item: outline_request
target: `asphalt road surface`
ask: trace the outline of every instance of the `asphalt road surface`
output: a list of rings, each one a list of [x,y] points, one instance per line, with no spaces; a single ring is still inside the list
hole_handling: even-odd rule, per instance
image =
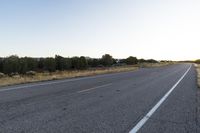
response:
[[[174,65],[156,68],[143,68],[133,72],[127,72],[94,76],[82,78],[70,79],[27,84],[0,88],[0,133],[126,133],[130,132],[149,133],[196,133],[200,132],[198,123],[197,98],[196,72],[194,67],[190,64],[177,64],[179,65]]]

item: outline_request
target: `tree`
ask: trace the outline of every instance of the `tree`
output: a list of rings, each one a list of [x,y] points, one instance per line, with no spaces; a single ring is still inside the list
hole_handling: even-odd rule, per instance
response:
[[[49,58],[45,58],[44,62],[44,66],[45,70],[48,70],[50,72],[54,72],[56,69],[56,63],[54,58],[53,58],[47,57]]]
[[[200,59],[199,59],[195,61],[195,63],[200,64]]]
[[[38,61],[36,59],[29,57],[23,57],[25,58],[20,58],[19,61],[20,65],[20,69],[19,73],[22,73],[23,74],[29,71],[36,71],[38,66]]]
[[[0,72],[3,72],[3,58],[0,58]]]
[[[28,71],[36,71],[37,69],[38,64],[37,59],[36,59],[29,57],[25,57],[25,59],[27,63]]]
[[[19,73],[25,74],[28,70],[28,66],[27,62],[25,58],[21,58],[20,61],[20,68]]]
[[[72,69],[79,69],[79,57],[72,57],[71,59],[72,65]]]
[[[88,67],[88,63],[85,57],[83,56],[79,57],[81,58],[77,57],[72,57],[71,59],[72,69],[86,69]]]
[[[101,61],[104,66],[111,66],[113,63],[113,59],[111,55],[107,54],[106,54],[102,56]]]
[[[131,65],[139,63],[138,62],[138,61],[136,57],[129,56],[125,61],[126,64]]]
[[[147,60],[146,61],[146,62],[151,63],[157,63],[159,62],[153,59],[149,59]]]
[[[99,67],[97,66],[101,65],[100,59],[88,59],[87,62],[88,60],[88,65],[91,67]]]
[[[144,59],[139,59],[138,62],[141,63],[145,63],[147,61]]]
[[[45,68],[45,59],[43,58],[39,58],[38,63],[37,69],[38,68],[40,70],[44,70]]]
[[[57,55],[55,57],[56,66],[56,70],[64,70],[66,68],[66,64],[65,59],[64,57]]]
[[[19,57],[15,55],[11,55],[13,56],[8,57],[3,60],[3,73],[8,74],[14,73],[18,73],[20,70],[20,68]]]
[[[82,55],[79,59],[79,69],[86,69],[88,67],[88,63],[85,57],[83,56]]]
[[[73,69],[72,68],[72,62],[71,58],[65,58],[65,70]]]
[[[74,69],[78,69],[76,70],[82,69],[86,69],[89,67],[97,67],[104,66],[108,67],[113,65],[114,64],[121,65],[126,64],[130,65],[140,63],[146,62],[149,63],[157,63],[158,61],[151,59],[148,60],[140,59],[139,60],[135,57],[131,56],[125,59],[116,59],[112,58],[112,56],[108,54],[104,54],[101,59],[97,59],[87,58],[83,56],[79,57],[65,58],[61,56],[55,54],[55,58],[39,58],[25,57],[19,58],[18,56],[14,55],[4,58],[0,58],[0,72],[7,74],[16,73],[24,74],[28,72],[29,71],[47,71],[52,72],[56,70],[61,70],[59,71]],[[196,63],[200,63],[200,60],[197,60]]]

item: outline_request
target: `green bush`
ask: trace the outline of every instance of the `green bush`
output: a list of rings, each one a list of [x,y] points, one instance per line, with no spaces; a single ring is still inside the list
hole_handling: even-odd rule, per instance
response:
[[[200,59],[199,59],[195,61],[195,63],[200,64]]]
[[[64,57],[57,55],[55,57],[56,66],[56,70],[61,70],[59,71],[66,70],[68,68],[68,64],[66,63],[68,63]]]
[[[19,64],[20,61],[18,56],[13,55],[13,56],[8,57],[3,60],[3,73],[7,74],[16,73],[20,71],[20,62]]]
[[[129,57],[125,60],[125,63],[129,65],[133,65],[138,63],[138,61],[136,57],[131,56]]]
[[[0,72],[3,72],[3,58],[0,58]]]
[[[56,63],[54,58],[48,57],[49,58],[45,58],[44,63],[44,69],[50,72],[54,72],[56,69]]]
[[[103,55],[101,59],[102,65],[107,66],[111,66],[113,63],[113,59],[111,55],[107,54]]]
[[[85,57],[83,56],[82,55],[79,59],[79,69],[86,69],[88,67],[88,63]]]
[[[101,63],[100,59],[93,59],[91,58],[87,60],[89,68],[90,67],[97,67],[102,64]]]

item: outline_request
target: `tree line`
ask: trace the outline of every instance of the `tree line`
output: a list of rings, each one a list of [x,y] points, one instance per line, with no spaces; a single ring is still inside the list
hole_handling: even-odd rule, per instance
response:
[[[121,65],[134,65],[134,64],[146,62],[151,63],[156,63],[157,61],[152,59],[148,60],[140,59],[131,56],[125,59],[114,59],[111,55],[107,54],[106,54],[101,57],[103,58],[90,58],[82,56],[80,57],[76,57],[66,58],[59,55],[55,55],[55,57],[40,58],[24,57],[19,57],[15,55],[10,56],[8,57],[0,58],[0,72],[6,74],[18,73],[19,74],[25,74],[30,71],[42,72],[46,71],[53,72],[57,70],[61,71],[68,70],[80,70],[95,67],[107,67]]]
[[[200,64],[200,59],[199,59],[195,61],[195,63]]]

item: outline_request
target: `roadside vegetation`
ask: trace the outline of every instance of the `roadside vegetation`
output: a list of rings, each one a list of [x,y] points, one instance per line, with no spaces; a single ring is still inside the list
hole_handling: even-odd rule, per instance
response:
[[[196,60],[195,62],[196,64],[195,65],[197,72],[197,82],[199,89],[200,87],[200,60]]]
[[[125,59],[114,59],[110,54],[106,54],[98,59],[81,56],[82,57],[77,57],[67,58],[57,55],[53,58],[51,57],[43,58],[19,57],[15,55],[3,58],[0,58],[0,86],[3,86],[17,84],[32,82],[41,81],[61,79],[78,77],[95,75],[100,74],[119,72],[130,71],[136,70],[140,67],[157,67],[173,63],[169,61],[163,61],[159,62],[152,59],[148,60],[140,59],[131,56]]]

